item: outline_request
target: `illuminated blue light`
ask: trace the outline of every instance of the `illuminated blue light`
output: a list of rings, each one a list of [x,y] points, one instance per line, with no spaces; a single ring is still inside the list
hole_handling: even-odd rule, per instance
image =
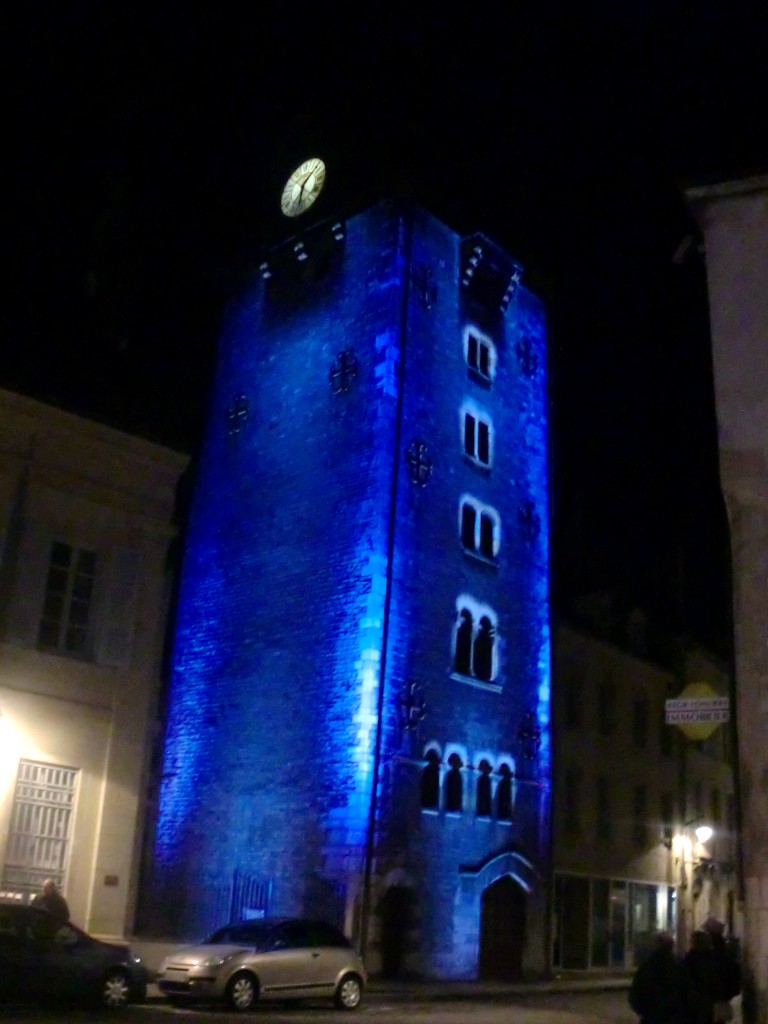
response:
[[[420,936],[421,970],[469,978],[475,969],[481,889],[497,870],[509,872],[527,892],[535,885],[532,864],[545,857],[550,759],[549,494],[544,311],[520,285],[504,316],[467,306],[486,260],[467,289],[461,287],[460,239],[423,213],[415,226],[378,208],[348,222],[327,279],[286,287],[285,264],[298,275],[297,252],[271,254],[254,288],[232,309],[222,340],[182,579],[156,840],[156,864],[166,879],[179,879],[189,899],[174,906],[172,925],[193,937],[220,922],[203,894],[236,870],[274,882],[274,913],[321,912],[350,926],[359,899],[372,821],[374,875],[394,850],[405,859],[434,934]],[[427,749],[489,759],[495,773],[503,763],[516,769],[510,746],[523,713],[535,712],[542,734],[532,780],[514,781],[515,818],[478,829],[469,812],[446,824],[442,812],[422,815],[419,801],[420,759]],[[466,603],[497,626],[492,686],[464,686],[452,674],[452,636],[458,607]],[[467,557],[460,543],[462,495],[496,516],[493,565]],[[489,422],[491,466],[463,455],[463,415],[468,411]],[[471,328],[492,346],[492,382],[467,375],[467,332]],[[408,682],[419,685],[428,711],[417,729],[403,730],[400,700]],[[495,863],[481,873],[473,899],[457,911],[449,879],[460,885],[464,863]],[[436,288],[431,305],[409,297],[410,267],[428,267]],[[412,481],[406,455],[414,437],[428,444],[431,474]],[[234,436],[225,429],[234,395],[248,395],[248,424]],[[355,360],[356,372],[342,390],[328,377],[341,351]],[[523,537],[517,511],[523,500],[536,512],[540,528]],[[512,846],[523,853],[495,856]]]

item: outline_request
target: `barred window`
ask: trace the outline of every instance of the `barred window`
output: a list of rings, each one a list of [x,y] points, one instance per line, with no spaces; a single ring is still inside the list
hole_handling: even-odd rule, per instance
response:
[[[19,764],[2,880],[2,889],[4,894],[33,893],[39,890],[44,880],[50,877],[60,888],[65,889],[73,813],[79,771],[74,768],[22,759]]]

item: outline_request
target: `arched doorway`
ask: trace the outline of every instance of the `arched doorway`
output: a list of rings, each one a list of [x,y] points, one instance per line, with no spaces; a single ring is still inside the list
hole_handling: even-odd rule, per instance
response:
[[[481,980],[511,981],[520,978],[522,973],[522,959],[526,933],[526,891],[508,875],[504,875],[483,891],[481,902],[479,957],[479,976]]]

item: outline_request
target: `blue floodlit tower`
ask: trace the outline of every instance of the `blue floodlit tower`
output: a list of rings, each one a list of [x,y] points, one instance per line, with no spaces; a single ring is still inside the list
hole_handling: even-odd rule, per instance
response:
[[[364,945],[371,969],[388,956],[421,973],[444,978],[505,977],[546,968],[550,789],[550,687],[547,366],[543,307],[521,282],[521,267],[484,236],[462,238],[419,207],[391,202],[376,206],[346,221],[319,223],[272,251],[229,309],[223,334],[183,565],[155,853],[155,903],[170,908],[164,931],[193,938],[236,914],[314,914],[333,919]],[[400,933],[386,910],[396,892]]]

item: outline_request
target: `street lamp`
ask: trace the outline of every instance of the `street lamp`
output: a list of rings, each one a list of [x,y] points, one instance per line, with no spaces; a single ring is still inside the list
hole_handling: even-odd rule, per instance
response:
[[[695,828],[694,833],[699,843],[704,844],[708,842],[712,837],[714,833],[713,829],[707,825],[700,825]]]
[[[712,827],[702,822],[701,816],[685,822],[677,839],[676,850],[676,859],[679,865],[679,901],[678,940],[681,948],[687,948],[693,926],[695,912],[694,907],[702,891],[704,883],[703,873],[711,862],[707,852],[695,847],[701,847],[712,839],[714,832]]]

